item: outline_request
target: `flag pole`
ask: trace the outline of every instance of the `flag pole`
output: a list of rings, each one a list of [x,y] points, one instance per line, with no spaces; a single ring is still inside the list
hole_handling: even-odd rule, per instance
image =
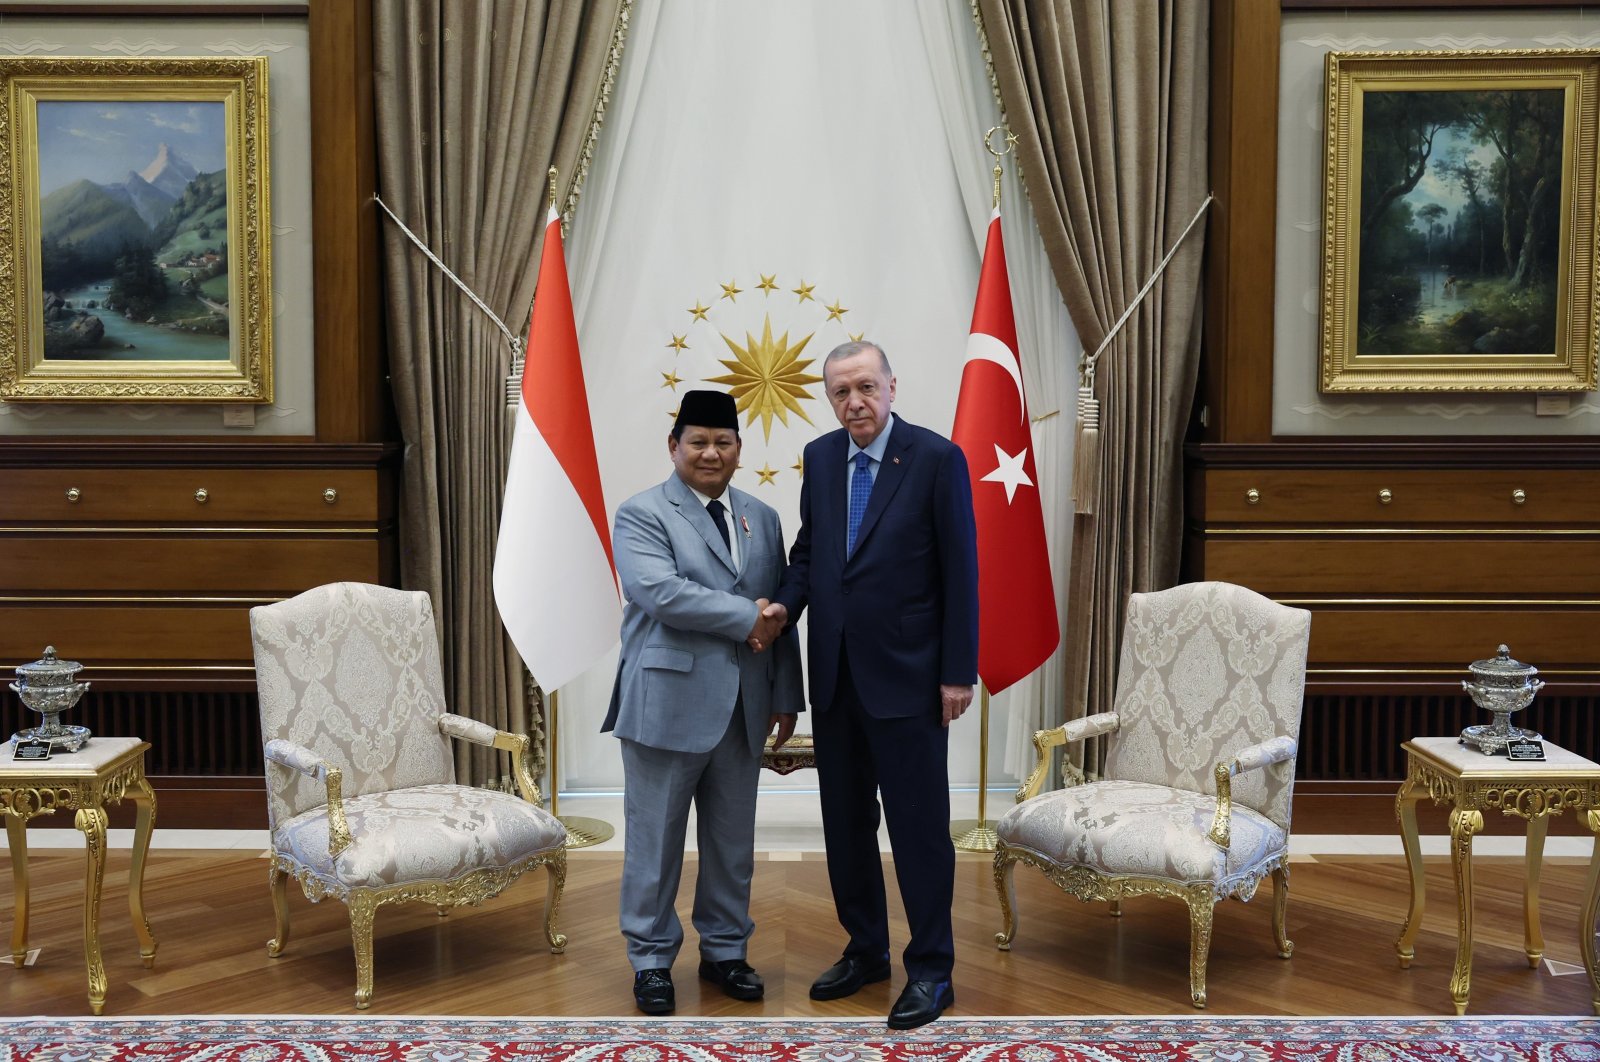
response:
[[[551,691],[548,695],[549,714],[548,723],[549,746],[548,759],[550,767],[550,813],[559,820],[568,832],[567,848],[572,849],[588,847],[610,840],[615,832],[613,825],[597,818],[577,816],[561,816],[559,809],[559,691]]]
[[[978,803],[978,819],[963,819],[951,821],[950,829],[951,837],[956,847],[966,851],[991,852],[997,848],[997,836],[986,814],[988,779],[990,698],[988,687],[980,681],[979,687],[981,728]],[[1000,207],[1003,171],[1001,158],[1013,149],[1017,137],[1006,131],[1000,151],[992,145],[992,137],[1003,129],[997,126],[989,129],[984,136],[984,148],[994,158],[992,198],[992,210]]]
[[[580,816],[561,816],[559,808],[560,775],[559,770],[559,690],[550,690],[547,697],[548,711],[547,727],[548,741],[548,759],[550,774],[550,813],[561,822],[568,834],[567,848],[572,849],[588,847],[605,842],[614,836],[614,826],[600,819]],[[557,192],[558,170],[552,165],[547,171],[548,185],[548,204],[551,211],[557,210]]]
[[[978,819],[953,820],[950,827],[951,838],[956,847],[966,851],[991,852],[996,850],[998,836],[986,816],[986,802],[988,783],[990,696],[987,687],[980,682],[979,687],[981,728],[978,803]]]

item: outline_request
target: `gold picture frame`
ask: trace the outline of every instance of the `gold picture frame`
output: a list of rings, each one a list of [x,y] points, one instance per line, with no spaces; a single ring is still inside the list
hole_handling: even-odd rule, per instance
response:
[[[263,57],[125,58],[20,56],[0,58],[0,401],[270,403],[273,397],[267,60]]]
[[[1326,55],[1324,233],[1320,388],[1324,393],[1594,391],[1600,332],[1596,282],[1596,151],[1600,120],[1600,52],[1572,50],[1478,50],[1474,51],[1332,52]]]

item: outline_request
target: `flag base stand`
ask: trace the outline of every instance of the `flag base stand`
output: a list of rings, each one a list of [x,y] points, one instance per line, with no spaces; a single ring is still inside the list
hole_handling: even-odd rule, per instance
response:
[[[566,829],[568,834],[567,849],[585,848],[603,843],[611,839],[615,833],[614,826],[597,818],[567,815],[559,817],[559,821]]]
[[[950,834],[955,847],[964,851],[981,852],[992,852],[996,850],[998,839],[993,827],[994,823],[988,820],[962,819],[951,821]]]

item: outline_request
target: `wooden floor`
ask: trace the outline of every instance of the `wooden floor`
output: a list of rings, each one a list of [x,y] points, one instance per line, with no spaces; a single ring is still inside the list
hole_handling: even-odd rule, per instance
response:
[[[160,949],[154,970],[143,969],[126,911],[127,853],[113,851],[108,866],[100,934],[110,986],[106,1014],[353,1013],[354,971],[345,909],[335,901],[312,905],[291,888],[293,937],[283,958],[268,959],[264,945],[273,931],[265,862],[255,853],[155,853],[150,860],[145,902]],[[1451,1015],[1448,988],[1456,920],[1448,862],[1428,861],[1428,907],[1412,970],[1400,971],[1393,950],[1409,886],[1400,859],[1354,857],[1294,863],[1288,928],[1297,948],[1291,961],[1277,959],[1270,929],[1270,885],[1249,905],[1231,901],[1219,907],[1209,969],[1210,1014]],[[620,856],[574,852],[560,919],[571,940],[565,955],[549,955],[540,932],[546,881],[538,870],[480,909],[461,908],[442,921],[427,906],[386,907],[378,913],[373,1014],[460,1015],[632,1016],[631,978],[616,921]],[[993,947],[998,912],[988,859],[963,855],[957,865],[955,1015],[1046,1015],[1187,1013],[1187,913],[1178,903],[1149,899],[1128,902],[1120,920],[1062,894],[1035,870],[1016,868],[1021,929],[1009,954]],[[675,970],[680,1016],[882,1016],[903,984],[903,972],[846,1000],[815,1004],[806,993],[812,978],[837,958],[842,944],[819,855],[796,860],[758,859],[751,963],[766,977],[766,999],[756,1005],[731,1001],[697,980],[692,927]],[[1476,863],[1477,937],[1471,1014],[1590,1014],[1589,980],[1530,969],[1522,952],[1521,862],[1480,858]],[[81,940],[83,855],[35,851],[31,858],[33,912],[29,944],[44,949],[34,967],[0,970],[0,1010],[9,1015],[87,1013]],[[1579,963],[1576,925],[1587,866],[1550,859],[1541,884],[1548,956]],[[678,905],[687,927],[691,891],[687,879]],[[0,910],[11,910],[10,875],[5,873]],[[903,921],[895,921],[895,948],[904,944]]]

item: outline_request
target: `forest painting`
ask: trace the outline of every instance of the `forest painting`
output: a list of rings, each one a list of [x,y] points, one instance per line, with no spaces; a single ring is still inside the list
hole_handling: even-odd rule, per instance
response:
[[[1436,53],[1330,55],[1329,198],[1326,231],[1323,390],[1530,390],[1593,389],[1594,381],[1592,269],[1573,269],[1573,252],[1593,258],[1595,177],[1591,145],[1587,171],[1578,161],[1581,128],[1595,126],[1596,54],[1566,53],[1477,53],[1474,58],[1443,57]]]

